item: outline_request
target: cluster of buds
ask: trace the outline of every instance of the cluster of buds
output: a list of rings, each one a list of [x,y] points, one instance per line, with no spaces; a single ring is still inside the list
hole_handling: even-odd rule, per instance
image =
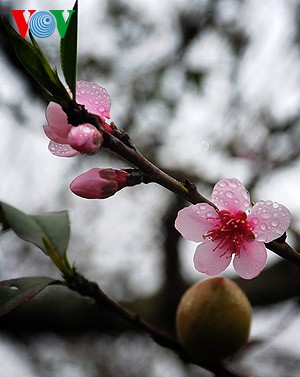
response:
[[[44,127],[44,131],[50,140],[48,149],[55,155],[61,157],[72,157],[80,153],[87,154],[95,154],[102,145],[104,140],[102,132],[92,125],[88,123],[81,124],[74,126],[68,122],[67,115],[59,104],[50,102],[46,110],[46,117],[48,121],[48,125]],[[111,196],[124,187],[129,186],[133,186],[144,182],[145,176],[137,169],[124,169],[120,170],[109,168],[93,168],[75,178],[70,184],[70,188],[73,193],[81,197],[89,199],[103,199]],[[114,133],[114,128],[106,123],[105,118],[110,119],[110,98],[105,88],[97,84],[84,81],[78,81],[76,87],[76,102],[84,107],[88,112],[96,117],[103,130],[108,133]]]
[[[93,168],[75,178],[71,183],[70,188],[73,193],[81,197],[89,199],[104,199],[111,196],[124,187],[137,185],[143,182],[143,174],[137,169],[126,169],[120,170],[109,168]]]

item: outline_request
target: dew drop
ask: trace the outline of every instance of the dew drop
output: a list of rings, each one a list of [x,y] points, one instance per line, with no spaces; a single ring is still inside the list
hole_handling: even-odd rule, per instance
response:
[[[225,194],[226,197],[232,199],[234,196],[235,195],[231,192],[233,191],[226,191]]]
[[[263,212],[261,215],[262,218],[266,219],[270,219],[271,215],[269,212]]]
[[[228,184],[224,181],[220,181],[218,185],[221,187],[226,187],[227,185]]]
[[[243,197],[243,198],[248,200],[249,196],[248,191],[246,189],[242,189],[241,192],[241,193]]]
[[[260,228],[263,232],[264,231],[268,228],[266,224],[265,223],[261,223],[263,224],[260,224]]]
[[[273,220],[272,219],[271,224],[273,227],[277,227],[279,225],[279,221],[275,220]]]

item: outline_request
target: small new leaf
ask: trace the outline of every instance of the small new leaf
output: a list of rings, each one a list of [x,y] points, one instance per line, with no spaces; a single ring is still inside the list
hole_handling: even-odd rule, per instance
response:
[[[68,262],[66,254],[70,236],[70,227],[68,213],[65,211],[42,214],[43,215],[28,215],[14,207],[0,201],[0,219],[5,225],[6,229],[10,228],[15,232],[17,236],[24,240],[34,244],[43,251],[46,255],[50,257],[59,270],[65,274],[73,273]]]

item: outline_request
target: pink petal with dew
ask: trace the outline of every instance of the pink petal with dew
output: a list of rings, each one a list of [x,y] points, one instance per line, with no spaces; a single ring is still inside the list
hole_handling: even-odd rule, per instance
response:
[[[60,144],[50,141],[49,145],[48,146],[49,151],[54,155],[58,156],[59,157],[73,157],[80,153],[78,152],[71,147],[67,144]]]
[[[242,278],[247,279],[251,279],[259,275],[266,263],[267,259],[267,251],[264,244],[255,240],[243,243],[245,245],[241,247],[239,256],[235,255],[233,265],[236,271]]]
[[[96,115],[103,116],[109,119],[110,117],[110,111],[111,103],[110,98],[105,88],[97,84],[84,81],[78,81],[77,84],[76,100],[79,104],[84,105],[86,109],[91,113]]]
[[[275,202],[269,201],[260,201],[254,205],[253,209],[248,217],[248,222],[254,227],[253,232],[257,240],[263,242],[270,242],[275,239],[283,235],[289,226],[291,221],[291,215],[288,209],[284,206]]]
[[[218,275],[226,269],[229,265],[231,261],[231,257],[230,253],[224,255],[224,250],[218,248],[215,250],[213,250],[217,243],[211,241],[207,241],[200,244],[196,249],[194,256],[194,265],[197,271],[204,273],[210,276]]]
[[[238,179],[234,178],[230,178],[221,180],[214,186],[212,194],[212,202],[221,210],[225,209],[236,213],[239,211],[244,211],[248,209],[250,205],[250,197],[249,193],[244,186]]]
[[[49,127],[56,136],[63,138],[67,138],[69,132],[72,126],[68,123],[67,114],[63,111],[61,106],[56,103],[52,102],[50,102],[47,107],[46,112],[46,117],[49,124]],[[48,134],[47,135],[49,138]]]
[[[215,219],[219,219],[218,215],[214,208],[208,204],[204,203],[200,203],[188,206],[179,211],[177,217],[175,221],[175,227],[186,239],[197,242],[204,240],[203,236],[208,230],[212,228],[215,222],[214,218]]]

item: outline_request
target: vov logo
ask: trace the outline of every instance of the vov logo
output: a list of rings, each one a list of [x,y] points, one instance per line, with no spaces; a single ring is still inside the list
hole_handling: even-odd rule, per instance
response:
[[[67,18],[65,20],[63,13],[66,11],[62,10],[54,10],[44,11],[28,10],[29,14],[27,22],[24,14],[25,10],[10,10],[13,16],[15,21],[21,37],[25,38],[29,29],[34,37],[42,38],[46,38],[50,36],[54,33],[56,27],[61,38],[64,38],[70,21],[73,13],[76,10],[67,10],[68,14]]]

